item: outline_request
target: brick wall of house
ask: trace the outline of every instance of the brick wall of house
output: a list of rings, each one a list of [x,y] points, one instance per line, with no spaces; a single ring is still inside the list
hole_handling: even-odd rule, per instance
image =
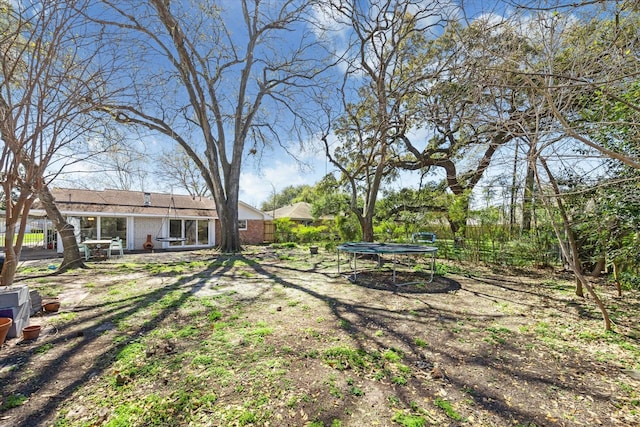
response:
[[[247,220],[247,230],[240,230],[240,238],[242,244],[262,244],[264,241],[264,220]],[[215,220],[216,245],[219,244],[221,234],[220,223],[218,220]]]
[[[245,244],[260,244],[264,242],[264,220],[247,220],[247,230],[240,231],[241,242]]]

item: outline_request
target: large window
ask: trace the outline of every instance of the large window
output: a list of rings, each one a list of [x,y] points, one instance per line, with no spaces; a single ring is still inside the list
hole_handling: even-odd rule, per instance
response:
[[[120,237],[126,244],[126,230],[127,220],[123,217],[104,217],[88,216],[79,218],[80,224],[81,241],[96,239],[108,239],[116,237]]]
[[[170,246],[186,246],[207,245],[209,242],[209,229],[207,220],[189,220],[173,219],[169,221],[169,237],[176,240],[170,242]]]
[[[123,242],[123,244],[126,244],[126,218],[118,217],[120,218],[112,217],[100,217],[100,235],[102,239],[106,239],[110,238],[119,237]]]
[[[197,237],[198,244],[203,245],[208,245],[209,241],[209,226],[208,228],[209,223],[208,221],[204,221],[200,220],[202,221],[197,221],[197,233],[198,239]]]
[[[183,245],[183,240],[182,242],[183,237],[182,226],[182,220],[178,219],[171,219],[169,222],[169,239],[177,239],[169,242],[171,246],[179,246]]]
[[[98,234],[97,221],[96,217],[80,217],[80,225],[81,241],[92,239],[98,239]]]

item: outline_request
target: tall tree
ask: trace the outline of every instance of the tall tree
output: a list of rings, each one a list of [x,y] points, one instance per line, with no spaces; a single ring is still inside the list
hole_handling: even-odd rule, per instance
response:
[[[581,127],[586,123],[580,118],[585,99],[590,98],[594,88],[591,84],[566,84],[567,77],[578,68],[584,69],[581,64],[590,62],[583,58],[572,57],[576,50],[575,36],[583,32],[582,23],[574,18],[553,13],[537,11],[525,16],[515,16],[511,24],[518,29],[530,50],[511,68],[518,79],[518,90],[535,101],[536,126],[527,128],[526,139],[530,147],[528,159],[533,169],[536,185],[553,226],[562,252],[572,269],[576,279],[576,294],[583,297],[585,288],[592,297],[601,311],[606,329],[611,329],[612,324],[605,307],[593,286],[583,273],[579,255],[582,251],[576,235],[573,220],[568,210],[557,178],[558,170],[552,167],[553,161],[565,165],[578,153],[585,157],[595,150],[629,164],[635,163],[633,159],[577,134],[574,129],[567,128],[567,118],[576,123],[582,122]],[[596,27],[606,27],[605,21]],[[559,214],[559,222],[553,219]],[[587,150],[580,143],[586,144]]]
[[[62,2],[47,0],[32,4],[0,2],[3,14],[0,23],[0,137],[3,142],[0,179],[6,196],[6,219],[5,261],[2,273],[2,284],[12,284],[20,254],[29,210],[36,198],[40,198],[62,237],[64,246],[62,269],[82,264],[73,230],[66,222],[48,195],[48,183],[66,167],[87,155],[86,139],[96,135],[101,127],[99,121],[90,114],[94,107],[106,94],[104,87],[105,68],[108,64],[96,60],[96,52],[102,44],[89,33],[82,17],[75,9],[87,7],[83,0]]]
[[[424,130],[428,138],[416,138],[407,134],[402,136],[405,146],[405,154],[396,164],[399,168],[410,170],[439,169],[444,172],[446,186],[453,195],[455,209],[450,212],[449,221],[453,235],[463,240],[471,194],[488,169],[500,148],[520,137],[523,133],[522,129],[535,125],[532,104],[518,92],[516,79],[512,72],[513,65],[524,55],[528,46],[522,42],[522,37],[513,29],[494,21],[491,16],[484,16],[465,26],[458,22],[452,22],[444,33],[423,53],[425,57],[419,61],[431,68],[437,66],[443,69],[433,80],[416,88],[412,101],[417,112],[414,122]]]
[[[420,65],[416,65],[416,50],[423,50],[427,40],[434,35],[443,24],[447,10],[447,5],[436,2],[425,3],[412,0],[362,2],[355,0],[327,1],[333,17],[353,36],[345,58],[344,82],[340,89],[343,114],[335,123],[334,131],[338,139],[337,143],[330,141],[328,135],[323,136],[325,151],[329,159],[338,169],[350,195],[350,208],[359,220],[364,241],[373,241],[373,222],[376,201],[383,183],[392,179],[396,171],[391,161],[397,156],[401,136],[411,128],[412,111],[408,111],[407,99],[415,87],[431,77]]]
[[[313,104],[301,102],[313,88],[318,86],[322,72],[332,64],[323,60],[324,54],[308,25],[307,12],[315,1],[297,0],[270,2],[255,0],[224,2],[212,0],[171,2],[163,0],[100,1],[102,7],[87,10],[94,20],[111,26],[118,55],[130,61],[130,74],[122,78],[131,78],[131,91],[116,104],[106,105],[104,109],[119,122],[143,127],[167,136],[178,144],[191,158],[201,173],[214,199],[221,226],[219,246],[225,252],[241,251],[241,243],[238,228],[238,210],[239,180],[243,159],[270,143],[288,145],[289,137],[303,135],[308,118],[316,116],[310,110]]]

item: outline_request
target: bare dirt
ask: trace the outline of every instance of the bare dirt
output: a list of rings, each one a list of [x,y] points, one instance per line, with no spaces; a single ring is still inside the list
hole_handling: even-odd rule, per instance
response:
[[[128,255],[117,261],[89,263],[88,268],[53,276],[45,268],[53,260],[27,262],[16,283],[27,283],[33,289],[57,286],[62,309],[56,314],[38,314],[31,321],[43,325],[42,335],[34,342],[11,338],[0,351],[0,427],[52,425],[117,425],[118,406],[93,397],[103,386],[106,400],[114,387],[133,387],[134,379],[111,378],[112,388],[100,384],[114,375],[115,352],[132,339],[148,338],[147,358],[187,354],[197,343],[152,341],[152,331],[167,322],[188,322],[181,308],[157,312],[150,305],[171,291],[197,298],[225,295],[231,298],[221,313],[233,306],[242,319],[229,317],[228,323],[265,324],[270,332],[258,346],[239,336],[227,344],[232,348],[228,381],[211,378],[209,386],[217,398],[207,411],[178,414],[164,425],[379,426],[465,425],[476,426],[640,426],[640,330],[638,326],[640,294],[630,290],[620,299],[614,298],[615,290],[604,282],[597,286],[616,323],[615,333],[603,333],[602,322],[592,300],[574,297],[570,275],[560,271],[499,271],[459,265],[431,283],[394,287],[389,270],[362,273],[355,284],[337,272],[337,254],[320,249],[320,255],[310,255],[306,249],[275,249],[258,247],[247,250],[241,263],[225,262],[229,258],[207,251]],[[171,384],[163,381],[137,389],[137,393],[170,393]],[[269,359],[276,380],[266,380],[264,373],[242,363],[251,358],[254,368]],[[234,410],[248,407],[246,399],[260,393],[264,402],[251,408],[253,419]],[[411,269],[400,272],[397,280],[426,279],[429,275]],[[171,273],[151,269],[151,265],[172,265]],[[174,266],[196,261],[203,263],[177,271]],[[122,286],[136,289],[135,293],[117,295]],[[125,323],[136,326],[133,331],[122,328]],[[123,271],[121,263],[131,264]],[[17,396],[20,404],[10,403]]]

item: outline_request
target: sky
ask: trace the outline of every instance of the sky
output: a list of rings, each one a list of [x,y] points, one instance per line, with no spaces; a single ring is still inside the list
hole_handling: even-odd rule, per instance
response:
[[[272,148],[266,148],[260,152],[258,157],[245,154],[240,180],[240,200],[253,206],[258,207],[275,193],[282,191],[286,187],[306,184],[312,185],[319,181],[325,174],[334,172],[335,168],[329,163],[319,142],[312,139],[304,142],[307,150],[295,150],[295,159],[281,149],[276,145]],[[338,52],[341,50],[341,45],[345,43],[347,36],[346,32],[332,21],[332,17],[320,11],[316,11],[316,18],[332,24],[331,26],[334,31],[329,38]],[[405,173],[391,186],[396,188],[407,187],[416,187],[419,180],[418,173]],[[167,188],[157,187],[151,178],[145,185],[144,191],[167,191]],[[151,151],[156,151],[159,141],[145,141]],[[237,8],[238,2],[234,0],[227,3]],[[478,8],[472,10],[472,15],[478,15]],[[432,4],[433,0],[424,0],[424,4]],[[171,189],[177,193],[181,192],[180,189]],[[482,6],[483,2],[476,2],[478,4]],[[148,175],[153,177],[153,171]]]
[[[259,156],[244,155],[240,180],[240,200],[258,208],[274,194],[289,186],[313,185],[325,175],[336,171],[335,167],[326,159],[323,146],[311,136],[311,140],[303,141],[304,149],[294,149],[293,158],[276,144],[270,147],[260,148]],[[336,23],[333,17],[316,8],[315,18],[331,28],[331,33],[315,34],[331,42],[337,52],[343,51],[348,38],[348,32]],[[152,168],[147,174],[147,178],[144,183],[143,191],[171,191],[177,193],[187,193],[179,188],[167,189],[165,184],[153,180],[154,172]],[[143,151],[156,152],[173,143],[157,137],[146,138],[140,144]],[[399,188],[410,186],[417,187],[420,178],[417,173],[403,173],[391,187]],[[78,164],[74,166],[75,172],[67,175],[73,178],[96,170],[96,164],[84,167]],[[239,15],[239,11],[233,12],[240,2],[234,0],[226,3],[230,8],[229,13]],[[91,180],[93,186],[108,185],[108,179]],[[432,6],[433,0],[425,0],[421,2]],[[298,146],[299,142],[295,141],[290,146]],[[345,69],[339,67],[338,72],[343,73]],[[415,1],[416,7],[421,1]],[[446,0],[441,4],[447,4]]]

